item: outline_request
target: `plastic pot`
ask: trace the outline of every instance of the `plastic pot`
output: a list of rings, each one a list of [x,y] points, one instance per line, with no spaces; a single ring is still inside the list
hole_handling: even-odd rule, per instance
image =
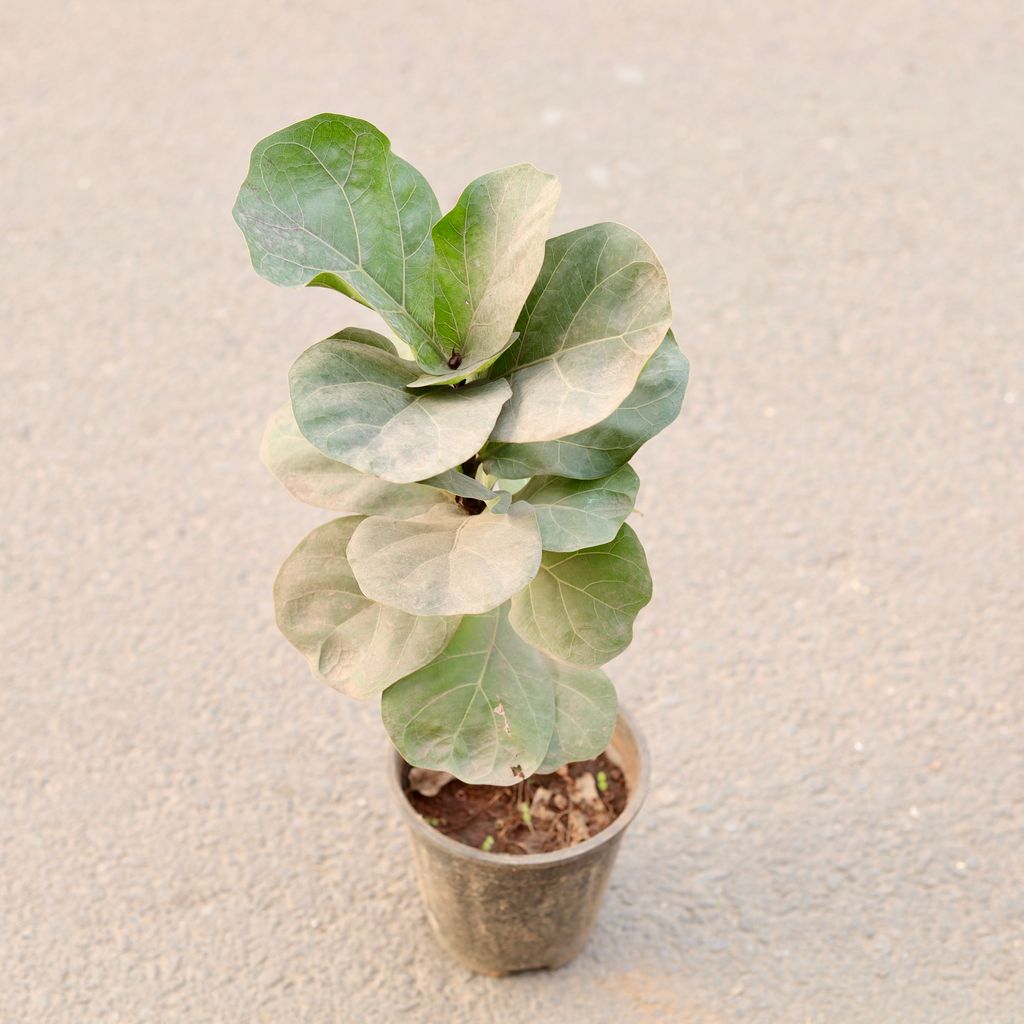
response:
[[[538,968],[553,968],[566,964],[581,951],[596,921],[621,838],[642,805],[648,788],[649,754],[633,718],[620,708],[607,756],[623,770],[629,793],[623,813],[609,826],[583,843],[555,852],[525,855],[487,853],[449,838],[422,821],[405,796],[403,785],[409,765],[395,752],[390,773],[392,791],[410,834],[418,883],[429,922],[442,946],[456,959],[476,972],[493,975]]]

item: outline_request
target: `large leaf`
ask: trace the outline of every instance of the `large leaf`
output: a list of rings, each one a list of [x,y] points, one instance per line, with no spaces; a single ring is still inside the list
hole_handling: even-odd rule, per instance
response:
[[[531,644],[562,660],[581,666],[601,665],[623,651],[631,643],[633,622],[638,612],[649,602],[652,592],[650,575],[643,549],[634,531],[624,524],[615,539],[607,544],[571,553],[545,552],[538,574],[528,587],[513,598],[509,619],[518,633]]]
[[[386,689],[382,697],[382,720],[395,746],[409,763],[420,767],[446,771],[472,784],[507,785],[533,773],[545,757],[553,730],[555,711],[549,661],[519,638],[509,625],[505,606],[480,615],[466,616],[446,649],[436,660]]]
[[[411,345],[424,368],[442,367],[446,358],[433,340],[432,226],[441,213],[431,188],[417,170],[391,152],[389,139],[366,121],[334,114],[322,114],[275,133],[257,144],[233,211],[247,242],[256,272],[275,283],[288,286],[312,284],[333,287],[375,309],[399,336]]]
[[[573,551],[602,544],[612,540],[633,508],[639,486],[639,477],[628,464],[607,477],[589,482],[550,476],[538,476],[516,495],[517,499],[528,502],[536,512],[544,550],[559,552]]]
[[[430,487],[419,483],[395,484],[361,472],[323,454],[304,437],[297,427],[289,401],[276,411],[268,422],[261,445],[261,459],[274,476],[296,497],[309,504],[347,515],[387,514],[396,517],[420,514],[438,503],[451,501],[441,483]]]
[[[526,163],[482,175],[467,187],[453,209],[433,226],[435,337],[449,357],[458,354],[460,379],[485,369],[513,340],[513,327],[543,263],[547,230],[561,190],[557,179]],[[420,383],[433,383],[428,375]]]
[[[633,390],[619,408],[603,421],[583,431],[558,440],[525,444],[489,443],[484,452],[484,468],[493,475],[507,479],[523,478],[538,474],[549,474],[578,479],[596,479],[607,475],[630,460],[640,447],[675,419],[679,412],[687,384],[689,367],[670,330],[662,343],[644,367]]]
[[[336,519],[315,529],[299,545],[284,563],[273,586],[277,620],[281,632],[307,659],[315,673],[346,694],[359,698],[374,696],[396,680],[429,662],[444,649],[459,623],[459,618],[417,617],[374,602],[361,594],[344,553],[361,517]]]
[[[564,764],[596,757],[609,745],[617,715],[617,696],[612,682],[601,669],[580,669],[549,660],[555,697],[555,724],[548,750],[537,772],[542,773],[552,772]]]
[[[486,612],[502,603],[533,580],[541,560],[541,542],[535,514],[528,504],[516,503],[502,516],[489,510],[477,515],[469,515],[453,505],[440,505],[421,515],[402,520],[381,516],[367,518],[356,530],[348,547],[348,556],[363,593],[376,600],[416,615],[448,615]]]
[[[293,365],[290,376],[292,407],[301,432],[322,452],[359,470],[398,483],[418,481],[444,471],[474,455],[483,444],[510,390],[503,380],[474,384],[458,389],[445,387],[414,392],[405,387],[418,375],[413,365],[377,348],[351,340],[327,339],[307,350]]]
[[[548,241],[544,264],[516,325],[520,338],[493,364],[490,377],[511,375],[512,398],[492,432],[495,440],[520,443],[553,440],[588,427],[612,413],[630,393],[642,369],[666,333],[672,316],[667,278],[652,249],[639,235],[619,224],[604,223],[577,230]]]

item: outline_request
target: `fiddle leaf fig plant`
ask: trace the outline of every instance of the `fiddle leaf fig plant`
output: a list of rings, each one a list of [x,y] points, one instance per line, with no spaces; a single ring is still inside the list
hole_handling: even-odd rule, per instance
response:
[[[671,310],[666,274],[649,244],[629,228],[606,222],[548,238],[560,184],[528,163],[505,168],[473,180],[447,214],[420,173],[392,152],[388,138],[366,121],[325,113],[275,133],[257,145],[233,211],[258,273],[276,284],[330,288],[378,313],[394,338],[360,327],[345,328],[307,349],[290,368],[288,401],[270,417],[260,457],[293,496],[340,516],[313,530],[284,562],[273,588],[278,626],[322,680],[356,699],[380,698],[383,723],[408,763],[451,773],[469,783],[501,785],[601,753],[617,718],[615,690],[601,666],[629,646],[636,616],[651,598],[651,579],[642,544],[626,520],[634,508],[640,481],[628,460],[678,415],[689,370],[670,330]]]

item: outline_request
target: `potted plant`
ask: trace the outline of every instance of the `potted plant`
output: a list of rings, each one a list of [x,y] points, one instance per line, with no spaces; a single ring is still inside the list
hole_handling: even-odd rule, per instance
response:
[[[277,285],[327,287],[379,313],[391,335],[349,326],[300,354],[290,371],[290,400],[272,416],[263,438],[262,460],[294,496],[338,515],[309,534],[283,564],[273,589],[278,626],[322,680],[353,698],[377,698],[396,753],[389,770],[410,833],[427,914],[444,946],[475,970],[493,973],[564,963],[580,950],[593,923],[619,839],[644,798],[648,758],[632,720],[621,709],[602,665],[630,644],[635,616],[651,598],[651,579],[641,543],[627,522],[640,485],[628,459],[678,415],[689,369],[671,333],[667,276],[649,244],[627,227],[605,222],[547,238],[560,184],[527,163],[477,177],[444,215],[429,185],[374,126],[354,118],[325,113],[277,132],[257,145],[233,212],[258,272]]]

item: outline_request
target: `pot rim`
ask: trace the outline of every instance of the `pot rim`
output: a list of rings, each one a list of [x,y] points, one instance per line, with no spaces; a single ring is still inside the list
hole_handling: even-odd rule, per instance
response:
[[[402,787],[402,766],[407,763],[396,749],[392,748],[389,788],[403,818],[416,837],[443,849],[450,854],[481,864],[539,868],[578,858],[611,841],[621,834],[636,816],[644,802],[649,788],[650,760],[648,747],[633,715],[620,705],[617,710],[616,729],[621,721],[635,746],[639,770],[635,785],[630,786],[626,805],[622,812],[609,826],[583,842],[563,849],[536,854],[490,853],[467,845],[445,835],[424,822],[408,800]]]

